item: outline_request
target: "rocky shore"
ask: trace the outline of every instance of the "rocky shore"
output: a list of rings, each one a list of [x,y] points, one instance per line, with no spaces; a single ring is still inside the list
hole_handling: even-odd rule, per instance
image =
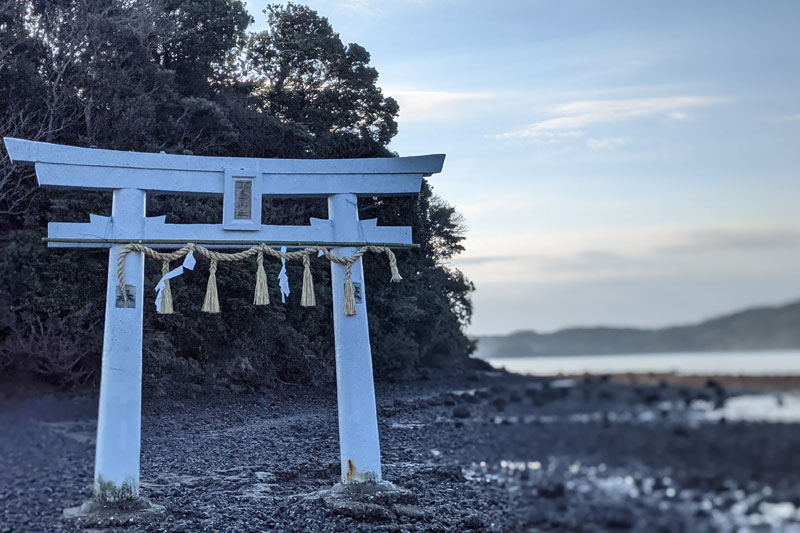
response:
[[[379,382],[376,387],[385,478],[401,489],[390,497],[373,497],[350,503],[330,496],[339,475],[335,388],[321,390],[290,386],[256,393],[206,393],[184,398],[145,397],[143,418],[142,493],[165,510],[160,513],[63,519],[63,509],[81,504],[91,496],[96,400],[92,394],[4,395],[0,401],[0,533],[39,531],[215,532],[282,531],[800,531],[800,420],[793,422],[799,396],[793,391],[748,387],[747,379],[735,382],[736,389],[713,378],[672,384],[651,376],[632,380],[593,378],[529,378],[501,372],[473,371],[455,374],[433,373],[422,379],[399,383]],[[753,399],[772,413],[786,414],[764,421],[741,407]]]

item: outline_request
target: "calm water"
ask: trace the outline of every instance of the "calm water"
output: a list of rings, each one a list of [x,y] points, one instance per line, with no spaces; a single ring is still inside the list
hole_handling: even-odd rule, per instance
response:
[[[800,375],[800,350],[769,351],[674,353],[583,356],[568,356],[501,358],[487,360],[496,368],[504,367],[509,371],[532,375],[581,374],[606,374],[631,372],[638,373],[656,373],[673,372],[681,374],[696,375],[730,374],[735,375]]]

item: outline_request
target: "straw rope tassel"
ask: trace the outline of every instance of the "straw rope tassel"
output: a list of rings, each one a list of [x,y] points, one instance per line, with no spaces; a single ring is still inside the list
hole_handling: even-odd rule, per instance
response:
[[[390,269],[391,273],[391,281],[396,283],[402,281],[403,278],[400,276],[395,255],[390,248],[384,246],[383,251],[387,256],[389,260]]]
[[[345,267],[344,308],[345,316],[354,316],[357,312],[354,285],[352,281],[352,267],[367,251],[375,253],[385,253],[389,260],[392,282],[398,282],[402,280],[398,270],[396,257],[389,247],[363,246],[349,257],[338,257],[322,246],[311,246],[302,250],[284,253],[262,244],[237,253],[220,253],[195,244],[189,244],[172,253],[159,252],[140,243],[127,243],[120,251],[117,258],[117,278],[120,287],[124,288],[124,265],[126,256],[132,252],[138,252],[154,259],[162,261],[162,271],[165,275],[169,270],[169,262],[177,260],[193,251],[211,260],[207,289],[202,309],[205,313],[220,313],[215,273],[218,261],[240,261],[257,254],[258,266],[254,304],[259,305],[269,304],[267,280],[263,267],[263,254],[288,260],[303,259],[305,268],[301,305],[312,306],[316,304],[310,268],[310,253],[318,252],[332,262]],[[173,306],[170,283],[167,279],[162,297],[162,313],[171,314]],[[125,290],[122,297],[126,298]]]
[[[171,289],[170,280],[166,280],[164,284],[165,285],[162,294],[161,307],[160,314],[173,314],[173,299]],[[169,271],[169,260],[162,260],[162,276],[165,276]]]
[[[263,264],[263,251],[259,249],[257,256],[258,269],[257,270],[254,300],[254,305],[269,305],[270,301],[269,302],[268,285],[267,278]]]
[[[202,309],[203,312],[212,313],[220,313],[216,281],[217,259],[211,259],[211,262],[209,270],[209,277],[207,285],[207,289]]]
[[[344,311],[346,316],[353,316],[357,314],[355,300],[354,287],[352,281],[352,275],[351,271],[352,263],[348,263],[346,266],[346,276],[344,292]]]
[[[306,307],[314,306],[316,305],[314,288],[312,276],[310,268],[310,263],[309,254],[305,254],[303,257],[304,270],[303,279],[301,301],[301,306]]]

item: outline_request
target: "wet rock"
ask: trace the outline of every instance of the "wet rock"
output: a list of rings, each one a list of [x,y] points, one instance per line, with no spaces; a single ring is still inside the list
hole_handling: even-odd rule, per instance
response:
[[[462,523],[462,527],[466,529],[479,530],[483,529],[487,526],[485,522],[478,514],[470,514]]]
[[[460,396],[460,399],[465,402],[475,404],[480,403],[480,398],[475,394],[464,394]]]
[[[661,398],[657,391],[647,391],[642,394],[642,399],[644,403],[650,405],[660,402]]]
[[[495,398],[490,402],[493,407],[498,411],[503,411],[507,405],[507,401],[505,399],[501,398]]]
[[[461,482],[465,480],[461,467],[457,465],[441,465],[433,467],[429,472],[435,479],[442,481]]]
[[[454,408],[452,415],[455,418],[462,418],[460,419],[468,418],[472,415],[468,407],[463,405],[459,405]]]
[[[332,512],[337,514],[351,517],[360,520],[367,520],[388,521],[392,519],[393,515],[388,509],[380,505],[354,501],[334,501],[328,505]]]
[[[565,487],[563,483],[559,482],[555,482],[550,484],[538,487],[537,491],[539,496],[550,499],[560,498],[564,497],[565,493]]]
[[[430,407],[434,407],[438,406],[442,404],[442,400],[440,398],[436,397],[431,397],[426,400],[426,405]]]
[[[689,436],[689,432],[688,429],[682,426],[677,426],[673,427],[672,432],[675,436],[685,438]]]
[[[607,507],[603,514],[601,523],[609,530],[629,530],[633,528],[634,524],[634,515],[631,510],[623,507]]]
[[[357,520],[376,521],[387,521],[394,518],[394,513],[389,509],[398,505],[409,505],[415,503],[417,498],[411,491],[386,482],[378,483],[338,484],[330,489],[305,498],[305,501],[313,501],[320,494],[325,505],[336,514],[353,518]]]
[[[392,508],[394,512],[398,515],[418,520],[423,520],[429,517],[428,513],[426,513],[424,509],[416,505],[400,504],[395,504]]]

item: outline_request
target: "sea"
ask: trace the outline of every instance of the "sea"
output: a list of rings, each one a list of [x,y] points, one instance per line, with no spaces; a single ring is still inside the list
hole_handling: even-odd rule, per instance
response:
[[[622,373],[672,373],[688,375],[768,375],[772,376],[787,375],[800,375],[800,350],[778,350],[774,351],[698,352],[662,353],[646,353],[615,355],[548,356],[486,359],[494,368],[504,368],[509,371],[529,375],[555,375],[559,374],[578,375],[586,374],[595,375]]]

